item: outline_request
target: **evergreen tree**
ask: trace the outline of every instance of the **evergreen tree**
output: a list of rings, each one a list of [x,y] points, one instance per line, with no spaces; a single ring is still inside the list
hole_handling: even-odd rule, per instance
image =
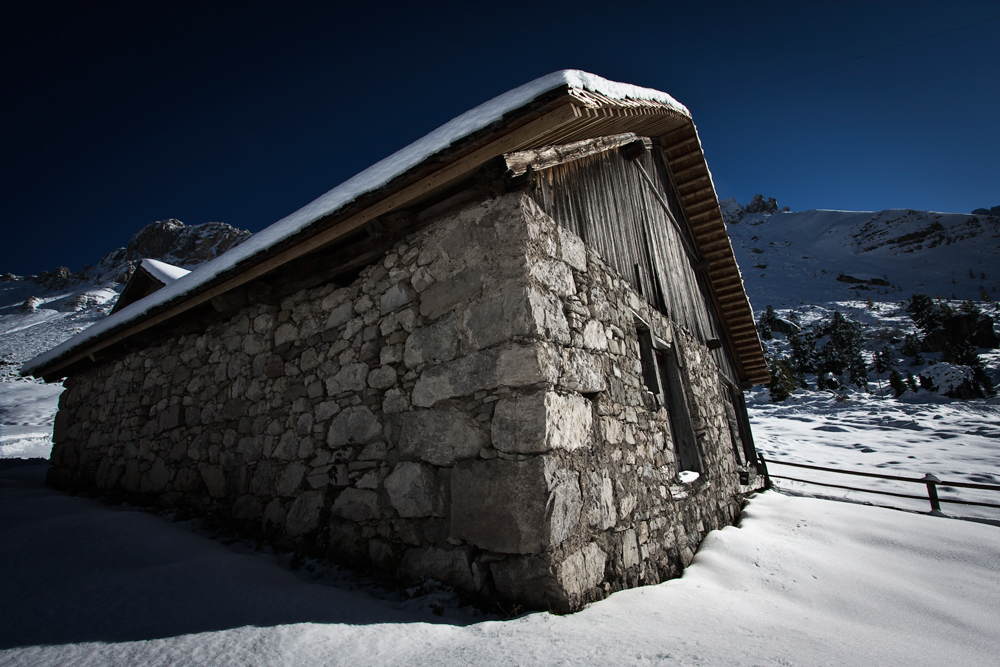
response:
[[[787,362],[783,359],[773,358],[768,358],[771,377],[771,381],[768,386],[770,393],[771,402],[779,403],[787,399],[794,392],[795,388],[793,373]]]
[[[996,394],[991,381],[985,370],[982,360],[979,356],[977,350],[966,340],[950,342],[946,347],[942,358],[946,362],[969,367],[972,373],[972,388],[981,399]]]
[[[809,330],[803,330],[799,332],[790,334],[788,340],[792,349],[791,364],[797,375],[803,375],[807,373],[817,373],[817,356],[815,334]]]
[[[970,300],[966,300],[962,302],[960,308],[960,312],[967,314],[971,314],[977,316],[977,318],[983,314],[979,307],[976,303]]]
[[[912,366],[924,365],[925,361],[922,355],[921,343],[919,337],[913,334],[905,334],[903,344],[901,350],[904,356],[913,358]]]
[[[898,377],[899,373],[895,371],[895,354],[889,347],[884,345],[880,350],[875,353],[873,361],[873,370],[875,371],[878,384],[880,397],[884,399],[881,382],[881,374],[893,370]],[[902,380],[901,375],[898,379]]]
[[[840,376],[847,373],[852,383],[859,387],[864,387],[868,380],[867,366],[862,355],[862,338],[861,327],[856,323],[848,319],[840,311],[835,311],[830,321],[823,329],[823,333],[829,336],[829,341],[820,349],[818,374],[830,372]]]
[[[929,296],[921,294],[914,294],[910,299],[906,307],[907,313],[925,335],[941,327],[945,319],[953,313],[952,309],[945,304],[935,303]]]
[[[758,323],[758,327],[762,340],[769,340],[773,339],[772,325],[776,318],[776,315],[771,305],[767,305],[765,312],[760,317]]]
[[[889,382],[895,393],[895,397],[898,398],[904,394],[908,387],[899,371],[893,368],[890,373]]]

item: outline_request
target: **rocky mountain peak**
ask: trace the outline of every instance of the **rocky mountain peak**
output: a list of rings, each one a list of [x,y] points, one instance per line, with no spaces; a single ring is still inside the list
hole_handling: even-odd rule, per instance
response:
[[[971,213],[974,215],[984,215],[991,216],[1000,217],[1000,205],[992,207],[988,209],[984,208],[980,208],[974,209]]]
[[[728,224],[737,224],[747,215],[760,214],[756,217],[767,217],[778,212],[779,208],[775,198],[771,196],[765,200],[764,195],[757,193],[745,206],[740,204],[735,198],[728,198],[720,201],[720,207],[722,211],[724,221]],[[788,212],[790,207],[779,209],[783,212]]]
[[[250,237],[250,232],[238,229],[222,222],[211,222],[189,226],[176,219],[168,219],[151,223],[132,236],[125,250],[124,260],[134,262],[146,258],[156,259],[183,266],[196,265],[210,260]]]

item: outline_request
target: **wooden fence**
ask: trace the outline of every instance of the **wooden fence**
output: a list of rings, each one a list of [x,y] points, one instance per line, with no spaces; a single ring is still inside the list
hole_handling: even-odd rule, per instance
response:
[[[772,488],[772,478],[852,491],[903,498],[929,501],[932,511],[940,511],[941,502],[969,506],[986,507],[1000,509],[1000,504],[965,500],[954,498],[939,498],[937,490],[938,486],[951,489],[964,488],[982,490],[1000,491],[1000,485],[942,480],[931,474],[925,474],[923,478],[918,478],[847,470],[779,460],[766,461],[763,454],[758,454],[759,468],[764,474],[767,487]],[[926,489],[926,496],[907,494],[867,488],[862,488],[781,475],[776,475],[769,472],[768,468],[769,464],[848,475],[924,485]]]

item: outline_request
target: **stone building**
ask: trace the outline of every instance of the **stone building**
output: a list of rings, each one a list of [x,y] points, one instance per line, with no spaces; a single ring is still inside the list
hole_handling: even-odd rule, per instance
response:
[[[609,592],[678,576],[707,532],[735,521],[745,494],[760,486],[741,388],[769,379],[761,346],[695,127],[686,109],[664,94],[568,70],[539,79],[472,110],[218,258],[122,309],[72,340],[25,365],[23,373],[66,382],[55,424],[51,485],[125,495],[200,512],[277,543],[412,580],[434,578],[474,593],[540,608],[572,610]]]

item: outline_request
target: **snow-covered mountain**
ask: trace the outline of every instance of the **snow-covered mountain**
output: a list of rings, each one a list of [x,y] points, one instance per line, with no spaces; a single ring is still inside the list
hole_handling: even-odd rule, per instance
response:
[[[754,310],[849,300],[899,301],[915,293],[955,300],[1000,300],[1000,217],[992,214],[961,214],[897,209],[869,212],[822,210],[791,211],[778,209],[774,198],[767,202],[759,195],[745,207],[730,198],[720,202],[736,256],[743,274],[748,294]]]
[[[0,275],[0,383],[19,379],[18,371],[24,362],[60,343],[107,315],[129,277],[143,258],[159,260],[172,265],[188,268],[204,263],[248,239],[251,233],[221,222],[187,225],[175,219],[153,222],[133,235],[126,246],[110,251],[93,265],[86,265],[76,273],[63,266],[33,276],[18,276],[8,273]]]

